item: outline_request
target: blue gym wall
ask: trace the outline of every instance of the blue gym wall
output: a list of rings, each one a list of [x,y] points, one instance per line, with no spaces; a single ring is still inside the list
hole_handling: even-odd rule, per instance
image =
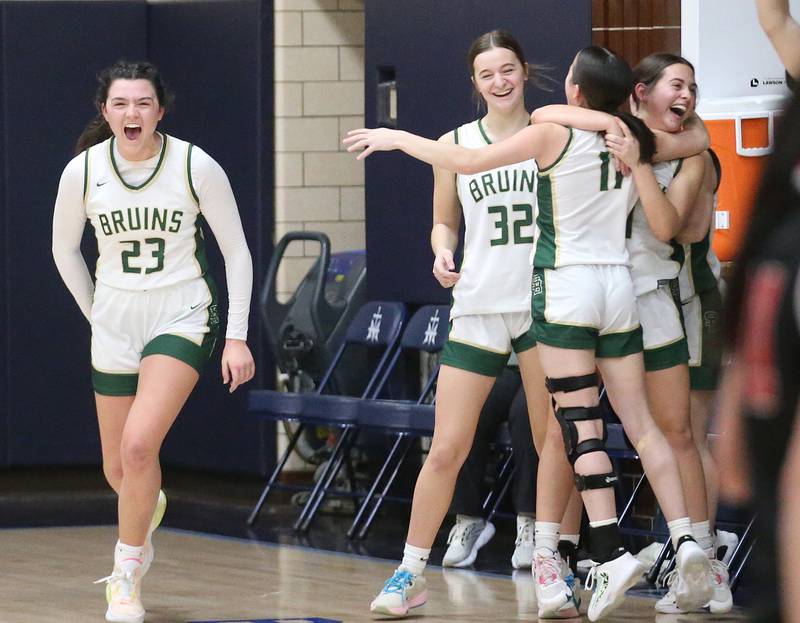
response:
[[[369,0],[366,4],[365,110],[366,126],[375,127],[377,119],[377,84],[380,69],[394,67],[397,86],[398,127],[431,138],[437,138],[453,128],[477,118],[466,56],[472,40],[484,32],[497,28],[508,30],[519,40],[530,63],[548,65],[555,83],[551,92],[530,87],[527,102],[530,109],[546,104],[564,102],[563,81],[576,52],[591,43],[591,2],[586,0],[504,0],[498,3],[481,0],[434,2],[427,0]],[[399,300],[415,304],[449,302],[450,292],[440,287],[431,274],[432,260],[429,239],[432,217],[432,175],[430,167],[398,152],[373,154],[366,161],[366,228],[369,298]]]
[[[253,256],[256,285],[260,284],[272,250],[272,156],[273,6],[271,0],[151,4],[141,1],[0,2],[0,68],[0,122],[3,128],[0,156],[0,219],[3,328],[0,343],[0,465],[50,465],[98,463],[101,456],[89,372],[89,328],[55,270],[50,249],[52,209],[60,173],[72,155],[76,137],[95,112],[92,104],[95,72],[121,58],[146,58],[158,63],[176,95],[176,106],[163,122],[164,130],[197,143],[219,161],[230,177]],[[166,442],[162,458],[165,464],[237,472],[262,472],[273,462],[274,438],[245,416],[243,390],[230,396],[220,382],[218,351]],[[264,349],[255,311],[251,313],[250,342],[259,366],[262,383],[270,384],[272,363]],[[214,274],[225,297],[223,261],[212,242]],[[88,228],[83,247],[92,258],[93,232]]]

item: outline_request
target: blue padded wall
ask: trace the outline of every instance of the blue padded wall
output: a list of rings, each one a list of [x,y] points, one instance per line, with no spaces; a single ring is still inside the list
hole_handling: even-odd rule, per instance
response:
[[[2,408],[7,414],[7,463],[12,465],[98,462],[100,453],[93,397],[89,381],[89,326],[63,284],[54,265],[51,252],[52,211],[61,172],[73,155],[75,140],[93,113],[94,72],[122,57],[136,58],[145,56],[147,6],[144,1],[113,2],[9,2],[0,4],[3,15],[3,96],[5,103],[2,138],[6,155],[2,218],[5,226],[4,255],[4,321],[7,394]]]
[[[148,59],[157,63],[176,95],[176,107],[164,118],[163,130],[198,144],[218,160],[229,174],[253,256],[256,290],[271,253],[272,204],[273,0],[216,1],[148,4],[143,0],[71,2],[0,2],[3,38],[0,44],[0,123],[3,127],[0,174],[0,274],[4,280],[0,300],[4,324],[0,342],[0,465],[49,465],[100,462],[99,440],[90,380],[89,327],[59,277],[50,252],[52,210],[61,171],[73,154],[74,142],[93,111],[94,73],[121,58]],[[221,383],[219,368],[221,347],[164,445],[164,464],[237,472],[264,472],[274,460],[274,436],[247,419],[243,405],[246,386],[231,397]],[[272,383],[272,361],[264,351],[254,308],[249,338],[264,386]],[[223,262],[210,235],[210,260],[227,310]],[[83,247],[91,262],[96,246],[92,229],[87,228]]]

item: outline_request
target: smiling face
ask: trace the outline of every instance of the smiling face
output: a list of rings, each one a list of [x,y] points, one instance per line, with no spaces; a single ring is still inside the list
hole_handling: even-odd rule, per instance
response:
[[[676,63],[666,67],[657,82],[649,89],[642,83],[636,84],[636,93],[640,103],[636,111],[638,116],[642,118],[649,127],[669,132],[676,132],[680,131],[685,120],[694,110],[696,105],[697,89],[694,73],[690,67],[682,63]]]
[[[508,113],[516,110],[520,107],[524,107],[524,86],[528,76],[526,69],[512,50],[501,47],[494,47],[479,54],[474,58],[472,79],[477,91],[486,102],[489,111]]]
[[[118,148],[123,157],[130,160],[141,160],[151,157],[158,151],[159,141],[154,134],[158,123],[164,115],[164,109],[159,102],[154,88],[151,82],[145,79],[117,79],[112,82],[109,88],[106,102],[102,104],[101,113],[109,125],[116,139]]]

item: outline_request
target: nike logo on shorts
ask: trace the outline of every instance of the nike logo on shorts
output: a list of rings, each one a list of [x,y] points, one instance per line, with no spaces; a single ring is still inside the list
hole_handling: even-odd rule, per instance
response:
[[[100,187],[108,183],[110,181],[108,180],[105,180],[101,181],[97,181],[96,186],[99,187]]]

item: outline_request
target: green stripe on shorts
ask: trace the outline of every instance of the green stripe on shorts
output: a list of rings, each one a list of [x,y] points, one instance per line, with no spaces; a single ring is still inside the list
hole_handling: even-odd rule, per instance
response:
[[[689,360],[688,344],[685,337],[673,343],[652,349],[644,349],[644,363],[646,371],[656,371],[671,368],[683,364],[687,364]]]
[[[511,345],[514,352],[519,353],[529,350],[537,345],[537,342],[535,337],[533,325],[523,334],[511,340]]]
[[[507,363],[510,354],[496,353],[463,343],[447,340],[442,353],[441,364],[487,376],[495,377],[501,374]]]
[[[149,342],[142,351],[142,358],[156,354],[169,356],[188,364],[200,373],[211,353],[209,336],[207,332],[200,346],[185,337],[169,334],[159,335]]]
[[[138,383],[138,373],[134,373],[120,374],[101,372],[92,367],[92,383],[94,390],[97,394],[108,396],[131,396],[136,394]]]
[[[642,352],[643,348],[643,335],[641,327],[638,327],[632,331],[602,335],[598,337],[596,353],[596,357],[609,358],[622,357]]]

